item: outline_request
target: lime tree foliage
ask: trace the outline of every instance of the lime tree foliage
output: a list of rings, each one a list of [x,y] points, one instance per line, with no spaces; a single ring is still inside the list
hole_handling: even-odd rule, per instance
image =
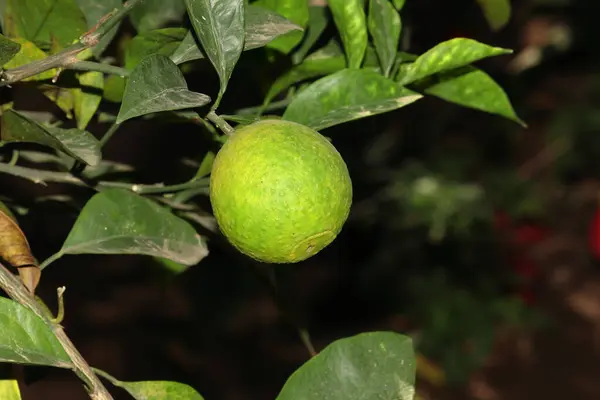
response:
[[[511,50],[465,38],[445,40],[419,55],[401,51],[403,0],[330,0],[324,5],[302,0],[127,0],[5,0],[0,3],[0,95],[1,127],[0,172],[41,185],[59,184],[84,188],[91,194],[78,208],[78,217],[58,251],[39,265],[17,220],[28,208],[15,202],[11,188],[1,187],[0,230],[0,284],[10,298],[0,298],[0,361],[71,369],[80,377],[92,399],[111,399],[105,380],[140,399],[202,399],[202,389],[171,381],[123,382],[85,362],[61,327],[62,307],[55,317],[35,294],[36,286],[44,284],[43,270],[62,257],[84,254],[132,254],[149,256],[177,273],[202,262],[209,252],[205,231],[218,235],[220,223],[235,224],[236,235],[251,240],[267,259],[291,262],[307,258],[331,242],[345,220],[350,203],[351,185],[343,160],[321,133],[331,127],[406,107],[430,96],[522,124],[503,89],[483,70],[473,65],[483,59],[511,54]],[[341,170],[343,195],[341,201],[324,194],[320,206],[325,214],[330,201],[340,201],[332,232],[306,247],[307,255],[275,254],[283,249],[275,244],[293,242],[294,229],[278,229],[275,218],[268,232],[247,221],[253,210],[238,210],[235,190],[225,195],[233,205],[222,206],[216,224],[192,199],[209,196],[213,161],[219,162],[218,149],[244,125],[260,130],[263,119],[284,120],[278,125],[309,133],[327,156],[309,153],[327,185],[328,162]],[[281,390],[277,399],[370,399],[407,400],[415,398],[415,359],[411,338],[394,332],[367,332],[330,343],[292,374]],[[195,125],[199,131],[208,132],[215,146],[197,164],[197,172],[189,180],[171,185],[136,183],[122,177],[131,167],[103,158],[103,147],[116,133],[127,136],[127,124],[140,119]],[[271,59],[286,59],[286,67],[275,76],[265,73],[266,85],[261,101],[237,112],[221,112],[221,103],[232,91],[230,79],[245,57],[256,57],[256,50],[265,56],[263,66],[255,63],[254,68],[269,71]],[[53,112],[30,111],[14,100],[12,93],[22,87],[36,90],[56,105]],[[492,29],[504,27],[511,12],[507,1],[478,0]],[[276,158],[295,147],[285,143],[285,128],[267,150]],[[19,398],[18,385],[9,380],[2,383],[2,398]],[[188,86],[189,76],[206,73],[206,88]],[[252,146],[237,150],[239,159],[252,161]],[[308,190],[295,191],[300,203],[313,201]],[[89,132],[92,123],[107,127],[101,135]],[[270,166],[268,156],[257,168],[266,174]],[[286,192],[285,182],[278,182],[278,190]],[[133,27],[133,34],[122,34],[125,27]],[[59,306],[64,291],[59,287]]]

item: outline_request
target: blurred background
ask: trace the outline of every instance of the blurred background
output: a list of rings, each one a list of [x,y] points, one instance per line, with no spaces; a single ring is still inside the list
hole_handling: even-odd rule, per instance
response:
[[[328,249],[300,265],[276,268],[280,297],[277,302],[252,264],[218,240],[209,240],[211,254],[198,265],[178,274],[147,258],[128,256],[67,256],[45,270],[39,295],[55,307],[55,287],[66,285],[66,330],[89,362],[122,380],[175,380],[191,384],[208,400],[274,399],[289,375],[310,357],[297,327],[305,327],[317,352],[334,340],[370,330],[391,330],[411,335],[419,353],[417,387],[420,400],[600,399],[600,218],[595,218],[600,204],[600,47],[598,21],[600,2],[593,0],[514,0],[511,22],[499,32],[491,31],[476,0],[408,0],[403,12],[406,51],[421,53],[438,43],[455,37],[469,37],[491,45],[515,49],[515,54],[487,60],[480,65],[504,87],[528,129],[497,117],[428,98],[394,112],[341,125],[325,131],[348,162],[355,189],[353,211],[341,235]],[[134,181],[176,183],[191,177],[205,153],[215,147],[200,127],[137,120],[128,122],[105,148],[105,157],[137,167]],[[75,204],[82,205],[91,193],[83,189],[57,185],[45,187],[0,175],[2,192],[31,210],[19,219],[39,260],[58,251],[78,213],[77,209],[56,194],[70,193]],[[264,49],[246,53],[235,71],[222,107],[228,112],[262,103],[266,80],[278,74],[278,62],[265,63]],[[24,378],[23,399],[86,399],[86,394],[70,371],[9,366]],[[24,86],[15,93],[15,102],[32,110],[54,107],[45,96]],[[218,81],[208,64],[188,74],[190,87],[214,92]],[[109,125],[98,123],[89,129],[100,136]],[[123,50],[121,41],[110,50],[117,59]],[[124,39],[136,33],[130,25],[122,27]],[[118,104],[106,103],[105,112],[118,111]],[[113,388],[117,399],[129,398],[119,389]],[[206,197],[196,200],[210,211]]]

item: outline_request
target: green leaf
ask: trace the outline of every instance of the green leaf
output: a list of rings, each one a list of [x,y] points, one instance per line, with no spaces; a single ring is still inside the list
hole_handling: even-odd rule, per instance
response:
[[[101,159],[101,154],[99,141],[89,132],[77,129],[63,129],[55,127],[46,127],[36,122],[22,114],[14,110],[6,110],[2,117],[1,124],[2,140],[8,142],[24,142],[37,143],[61,151],[82,162],[89,165],[97,165]]]
[[[146,32],[152,30],[166,27],[167,25],[178,24],[181,22],[185,14],[186,8],[183,0],[145,0],[134,7],[130,15],[130,20],[132,24],[138,32]]]
[[[509,22],[511,15],[511,4],[509,0],[477,0],[488,23],[493,31],[498,31],[504,27]]]
[[[261,7],[250,5],[245,7],[245,39],[244,50],[249,50],[261,47],[271,42],[275,39],[294,31],[302,31],[302,27],[285,18],[279,14]]]
[[[42,93],[59,107],[65,114],[68,119],[73,119],[74,99],[74,93],[76,89],[67,88],[54,85],[46,84],[42,84],[37,87]]]
[[[370,332],[335,341],[295,371],[285,384],[276,400],[360,400],[367,399],[390,400],[413,400],[415,393],[414,385],[416,372],[414,351],[411,338],[391,332]]]
[[[209,253],[204,241],[189,223],[171,213],[168,209],[161,207],[153,201],[129,191],[118,189],[107,189],[93,196],[83,208],[61,249],[54,259],[66,254],[134,254],[165,258],[186,265],[195,265]]]
[[[245,8],[245,36],[244,51],[250,50],[261,47],[272,41],[274,39],[291,31],[297,30],[301,30],[302,28],[294,24],[272,11],[250,5]],[[194,60],[205,58],[205,56],[199,48],[195,38],[189,31],[177,49],[171,56],[172,61],[178,64]]]
[[[119,8],[122,4],[122,0],[75,0],[83,13],[87,24],[88,29],[90,29],[97,25],[100,19],[115,9]],[[100,39],[99,43],[92,48],[92,51],[95,57],[99,58],[114,38],[120,26],[121,22],[120,20],[115,26]],[[147,3],[146,1],[141,4]]]
[[[14,38],[11,40],[21,45],[18,53],[2,66],[5,69],[15,68],[29,63],[35,61],[41,60],[47,57],[46,53],[40,49],[33,43],[23,38]],[[52,69],[22,80],[23,81],[31,81],[52,79],[55,75],[57,71],[56,69]]]
[[[4,400],[21,400],[21,396],[19,386],[17,380],[11,379],[6,379],[4,380],[0,380],[0,398]]]
[[[10,40],[3,35],[0,34],[0,67],[12,59],[19,51],[21,47],[20,44]]]
[[[228,82],[235,66],[244,48],[245,35],[244,0],[223,0],[219,1],[205,0],[185,0],[191,22],[205,52],[219,75],[220,83],[219,95],[213,107],[217,107],[223,95],[226,91]]]
[[[333,16],[334,21],[339,31],[347,58],[349,68],[360,68],[366,51],[368,40],[366,17],[363,4],[363,0],[329,0],[328,4]]]
[[[407,64],[400,69],[397,79],[401,84],[405,85],[435,74],[445,71],[465,66],[485,58],[512,53],[513,50],[496,47],[492,47],[474,40],[465,38],[456,38],[440,43],[420,56],[412,64]]]
[[[324,32],[327,26],[329,21],[326,7],[322,6],[309,6],[309,19],[304,38],[299,48],[294,53],[292,56],[293,63],[298,64],[303,60]]]
[[[401,22],[399,14],[388,0],[370,0],[369,5],[368,26],[379,60],[384,76],[389,77],[392,68],[394,64],[397,52],[401,29]]]
[[[5,34],[10,37],[21,37],[49,49],[53,40],[61,47],[65,47],[71,44],[87,31],[87,24],[84,15],[74,0],[6,0],[6,7],[4,16],[4,24]]]
[[[108,101],[116,103],[120,103],[122,100],[127,80],[125,77],[115,75],[111,75],[107,77],[106,76],[104,85],[103,98]]]
[[[420,94],[413,92],[384,77],[375,71],[364,69],[344,69],[314,82],[301,92],[297,96],[289,105],[282,118],[304,124],[318,130],[346,122],[386,112],[403,107],[421,98]]]
[[[185,265],[178,263],[168,259],[163,258],[155,257],[155,261],[160,264],[163,268],[173,274],[177,275],[182,273],[186,271],[189,267]]]
[[[128,43],[125,54],[125,68],[132,70],[147,56],[153,54],[160,54],[169,57],[177,50],[188,33],[188,30],[184,28],[164,28],[145,32],[137,35]]]
[[[169,381],[142,381],[138,382],[119,382],[118,385],[124,389],[137,400],[203,400],[202,396],[190,386],[185,384]]]
[[[86,128],[90,121],[96,113],[101,102],[104,84],[104,78],[101,72],[90,71],[90,72],[81,73],[77,77],[81,87],[73,89],[74,112],[77,123],[77,128],[82,130]]]
[[[287,72],[275,80],[271,86],[266,96],[263,104],[266,105],[277,95],[291,86],[295,84],[309,79],[334,73],[345,68],[346,64],[346,60],[344,55],[338,45],[332,41],[327,45],[308,56],[301,64],[293,67]]]
[[[42,365],[63,368],[70,368],[72,364],[68,356],[50,329],[40,317],[27,308],[7,298],[0,297],[0,362],[36,365]]]
[[[466,67],[442,79],[442,81],[426,88],[425,93],[462,106],[467,107],[502,116],[518,123],[524,126],[524,122],[517,116],[508,97],[502,88],[486,73],[478,69],[471,67]]]
[[[399,11],[404,7],[406,0],[393,0],[394,7]]]
[[[253,3],[253,6],[260,6],[274,11],[288,20],[305,29],[309,19],[309,13],[308,0],[259,0]],[[268,44],[267,47],[275,49],[285,54],[287,54],[295,47],[299,44],[303,37],[303,32],[299,31],[292,31],[279,37]]]
[[[211,100],[208,96],[195,92],[189,91],[184,76],[177,66],[166,56],[155,54],[147,57],[135,68],[128,79],[116,123],[121,123],[129,119],[139,116],[152,113],[198,107],[208,104]]]

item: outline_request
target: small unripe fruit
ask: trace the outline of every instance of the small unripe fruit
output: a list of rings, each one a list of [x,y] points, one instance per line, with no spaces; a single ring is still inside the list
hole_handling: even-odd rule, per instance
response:
[[[241,252],[259,261],[271,263],[295,263],[313,256],[331,243],[340,232],[348,216],[352,200],[352,185],[346,164],[334,146],[323,136],[309,127],[297,123],[280,120],[263,120],[237,129],[217,154],[211,171],[210,199],[217,222],[223,235]]]

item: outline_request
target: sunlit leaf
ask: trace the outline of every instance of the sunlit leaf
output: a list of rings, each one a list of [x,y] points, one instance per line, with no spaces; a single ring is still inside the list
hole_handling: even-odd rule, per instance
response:
[[[81,36],[87,29],[87,24],[84,15],[74,0],[4,0],[6,5],[3,17],[4,21],[3,25],[7,36],[24,38],[46,48],[50,47],[53,40],[61,47],[66,47]]]
[[[122,6],[122,0],[76,0],[79,7],[84,14],[88,29],[92,28],[98,24],[101,18],[114,10]],[[99,43],[92,48],[92,52],[96,57],[100,57],[104,51],[108,46],[115,36],[120,26],[121,22],[120,20],[112,29],[101,37]]]
[[[39,48],[33,43],[23,38],[13,38],[12,40],[21,46],[17,54],[13,56],[10,60],[3,65],[4,70],[5,69],[15,68],[29,63],[35,61],[41,60],[47,57],[46,53]],[[46,80],[54,77],[57,71],[56,69],[51,69],[38,74],[21,80],[23,81]]]
[[[392,0],[395,8],[399,11],[404,7],[406,0]]]
[[[303,28],[307,25],[309,18],[309,8],[307,0],[258,0],[252,4],[272,10],[295,24]],[[277,38],[266,46],[275,49],[285,54],[289,53],[292,49],[298,45],[303,36],[303,32],[299,31],[292,31]]]
[[[421,98],[422,96],[403,87],[374,71],[365,69],[344,69],[316,81],[300,92],[289,105],[282,118],[306,125],[318,130],[346,122],[386,112],[403,107]]]
[[[368,28],[374,43],[383,74],[388,78],[395,60],[397,52],[401,29],[401,21],[398,13],[389,0],[369,0]]]
[[[132,9],[130,16],[130,20],[138,32],[145,32],[156,29],[164,28],[170,25],[177,24],[181,22],[185,13],[185,4],[183,0],[145,0]]]
[[[168,209],[162,207],[151,200],[131,192],[119,189],[108,189],[93,196],[87,203],[81,212],[57,256],[72,254],[137,254],[165,258],[186,265],[195,265],[209,253],[204,241],[189,223],[171,213]]]
[[[81,87],[73,89],[73,94],[74,110],[78,129],[85,129],[90,121],[96,113],[101,102],[104,83],[104,78],[101,72],[90,71],[90,72],[81,73],[77,77]]]
[[[468,38],[456,38],[441,43],[419,56],[413,63],[404,65],[400,70],[396,79],[402,84],[405,85],[438,73],[449,70],[470,65],[470,64],[483,59],[495,56],[512,53],[512,50],[487,45]]]
[[[65,114],[68,119],[73,119],[74,101],[74,90],[71,88],[48,84],[41,84],[38,88],[42,93],[59,107]]]
[[[21,396],[19,386],[17,380],[13,379],[5,379],[0,381],[0,398],[4,400],[21,400]]]
[[[492,29],[492,30],[497,31],[501,29],[509,22],[511,15],[511,5],[510,0],[477,0],[488,23]]]
[[[63,368],[71,368],[72,364],[68,356],[50,329],[43,320],[27,308],[7,298],[0,297],[0,361],[10,363],[51,366]]]
[[[217,103],[226,91],[228,82],[244,48],[245,35],[244,0],[223,0],[219,1],[203,0],[185,0],[189,17],[196,33],[202,45],[204,51],[217,71],[220,81],[219,95],[217,99]]]
[[[494,114],[499,115],[523,125],[523,121],[517,116],[508,97],[502,88],[487,74],[481,70],[470,67],[467,67],[458,71],[443,78],[442,81],[426,88],[425,93],[463,106]]]
[[[0,34],[0,67],[12,59],[19,51],[21,47],[19,43],[12,41]]]
[[[367,399],[390,400],[413,400],[415,393],[414,387],[416,370],[415,365],[415,356],[411,339],[406,336],[390,332],[370,332],[335,341],[295,371],[284,385],[276,400],[319,400],[323,399],[334,400],[360,400]]]
[[[2,115],[1,126],[1,140],[8,142],[26,142],[37,143],[64,152],[76,159],[89,165],[95,165],[101,160],[101,154],[99,142],[93,135],[86,131],[77,129],[63,129],[55,127],[46,127],[36,122],[19,112],[12,110],[8,110]]]
[[[123,99],[116,122],[121,123],[128,119],[147,114],[158,112],[200,107],[209,103],[211,98],[203,94],[189,91],[184,76],[177,66],[167,57],[156,54],[147,57],[134,69],[127,82]]]
[[[341,36],[348,63],[348,68],[358,68],[361,66],[367,46],[368,38],[366,16],[364,11],[363,0],[329,0],[328,4],[333,16],[334,21]]]

